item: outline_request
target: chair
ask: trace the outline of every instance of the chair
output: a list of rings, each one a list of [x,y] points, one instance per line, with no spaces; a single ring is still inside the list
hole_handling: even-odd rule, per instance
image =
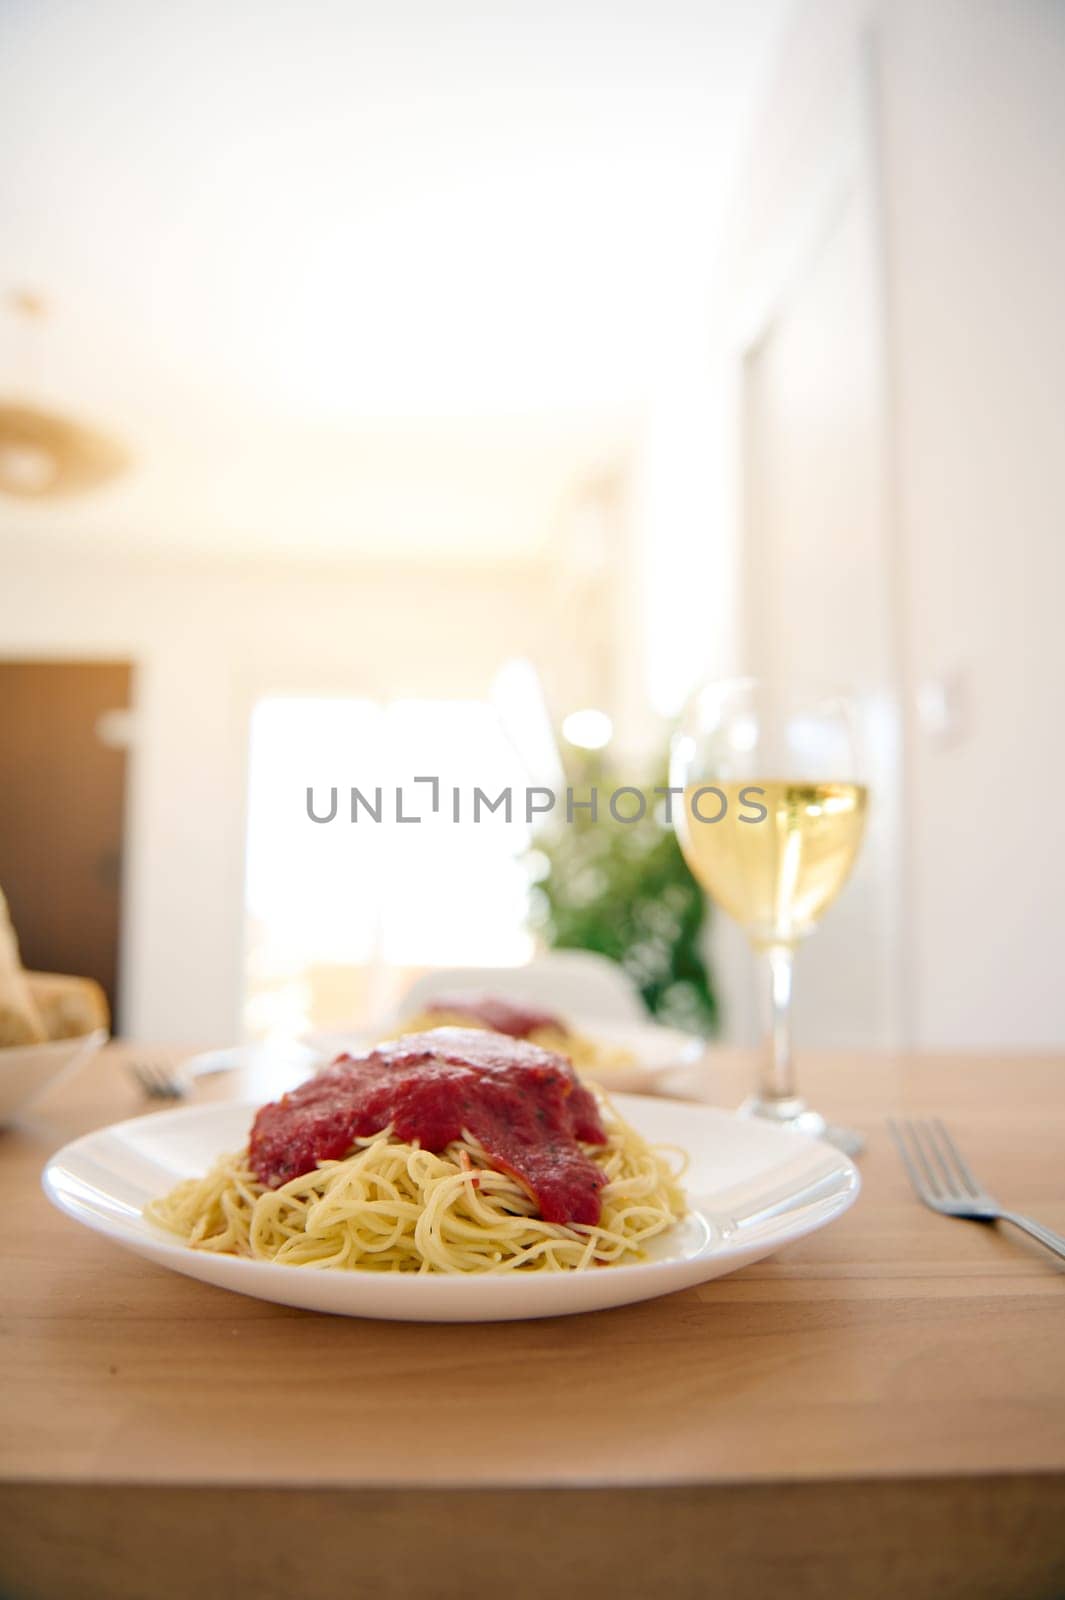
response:
[[[397,1008],[393,1020],[397,1022],[417,1012],[441,994],[463,990],[474,991],[536,1006],[565,1018],[594,1019],[619,1023],[646,1023],[647,1012],[638,991],[619,965],[603,956],[588,951],[566,950],[548,953],[521,967],[450,968],[426,973],[412,984]]]

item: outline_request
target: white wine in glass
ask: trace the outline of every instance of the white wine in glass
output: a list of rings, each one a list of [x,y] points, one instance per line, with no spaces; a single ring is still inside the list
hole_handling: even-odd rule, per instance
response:
[[[813,931],[847,879],[861,844],[868,799],[866,787],[857,780],[852,708],[843,696],[806,696],[770,689],[753,678],[706,684],[690,700],[672,749],[671,786],[684,797],[674,802],[674,819],[682,848],[693,874],[718,905],[740,924],[763,961],[766,977],[766,1036],[760,1086],[743,1111],[825,1138],[851,1152],[861,1148],[860,1135],[831,1125],[803,1102],[797,1091],[790,1036],[792,971],[795,943]]]

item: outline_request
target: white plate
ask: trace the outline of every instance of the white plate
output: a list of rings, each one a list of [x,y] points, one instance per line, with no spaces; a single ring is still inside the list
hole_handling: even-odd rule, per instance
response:
[[[175,1070],[185,1080],[239,1071],[270,1079],[277,1075],[287,1084],[296,1085],[326,1062],[323,1053],[299,1041],[264,1041],[205,1051],[184,1059]]]
[[[586,1076],[600,1083],[609,1092],[633,1093],[653,1089],[659,1079],[672,1070],[696,1064],[707,1052],[708,1042],[701,1037],[652,1023],[624,1023],[591,1018],[569,1017],[569,1024],[574,1031],[592,1038],[607,1047],[625,1050],[634,1058],[629,1062],[600,1069],[583,1069]],[[353,1053],[369,1049],[384,1036],[384,1031],[343,1030],[308,1034],[302,1042],[329,1060],[343,1051]]]
[[[633,1058],[632,1062],[599,1069],[586,1068],[586,1076],[601,1083],[608,1092],[638,1092],[653,1088],[657,1079],[676,1068],[694,1065],[704,1058],[709,1047],[707,1039],[653,1023],[625,1023],[590,1019],[579,1019],[572,1024],[576,1031],[592,1038],[602,1045],[627,1051]]]
[[[171,1269],[249,1296],[324,1312],[409,1321],[488,1321],[555,1316],[621,1305],[662,1295],[733,1271],[830,1222],[852,1204],[860,1187],[854,1164],[832,1147],[731,1113],[688,1102],[620,1096],[616,1103],[621,1114],[652,1140],[682,1145],[691,1155],[686,1184],[691,1211],[686,1219],[653,1243],[647,1263],[574,1272],[488,1275],[407,1275],[285,1266],[191,1250],[148,1223],[141,1214],[145,1202],[168,1191],[180,1178],[202,1174],[218,1155],[243,1146],[255,1107],[238,1101],[154,1113],[87,1134],[53,1156],[42,1175],[46,1194],[65,1213],[129,1249]]]
[[[6,1125],[17,1113],[30,1107],[46,1089],[57,1084],[79,1068],[102,1047],[108,1037],[107,1029],[98,1029],[88,1034],[31,1045],[0,1048],[0,1126]]]

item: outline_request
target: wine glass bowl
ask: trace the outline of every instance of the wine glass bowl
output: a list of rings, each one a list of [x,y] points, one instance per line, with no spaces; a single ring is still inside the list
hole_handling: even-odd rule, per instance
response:
[[[832,1125],[805,1104],[797,1092],[790,1036],[792,973],[795,945],[812,933],[849,876],[860,847],[868,803],[868,790],[859,780],[854,708],[845,696],[804,693],[748,678],[704,684],[690,699],[673,743],[670,785],[684,799],[673,811],[679,841],[694,876],[714,901],[742,927],[762,960],[766,981],[766,1034],[759,1088],[742,1110],[825,1138],[851,1153],[861,1147],[860,1135]]]

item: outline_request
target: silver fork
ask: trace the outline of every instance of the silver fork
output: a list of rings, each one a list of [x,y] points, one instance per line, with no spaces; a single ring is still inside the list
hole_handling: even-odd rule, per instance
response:
[[[150,1099],[165,1100],[180,1100],[186,1098],[189,1092],[188,1086],[172,1068],[160,1061],[140,1061],[131,1064],[130,1071],[145,1095]]]
[[[1026,1216],[1004,1208],[978,1183],[941,1120],[936,1118],[925,1121],[889,1119],[888,1126],[916,1194],[931,1209],[943,1215],[984,1222],[1006,1221],[1023,1230],[1065,1260],[1065,1239]]]

